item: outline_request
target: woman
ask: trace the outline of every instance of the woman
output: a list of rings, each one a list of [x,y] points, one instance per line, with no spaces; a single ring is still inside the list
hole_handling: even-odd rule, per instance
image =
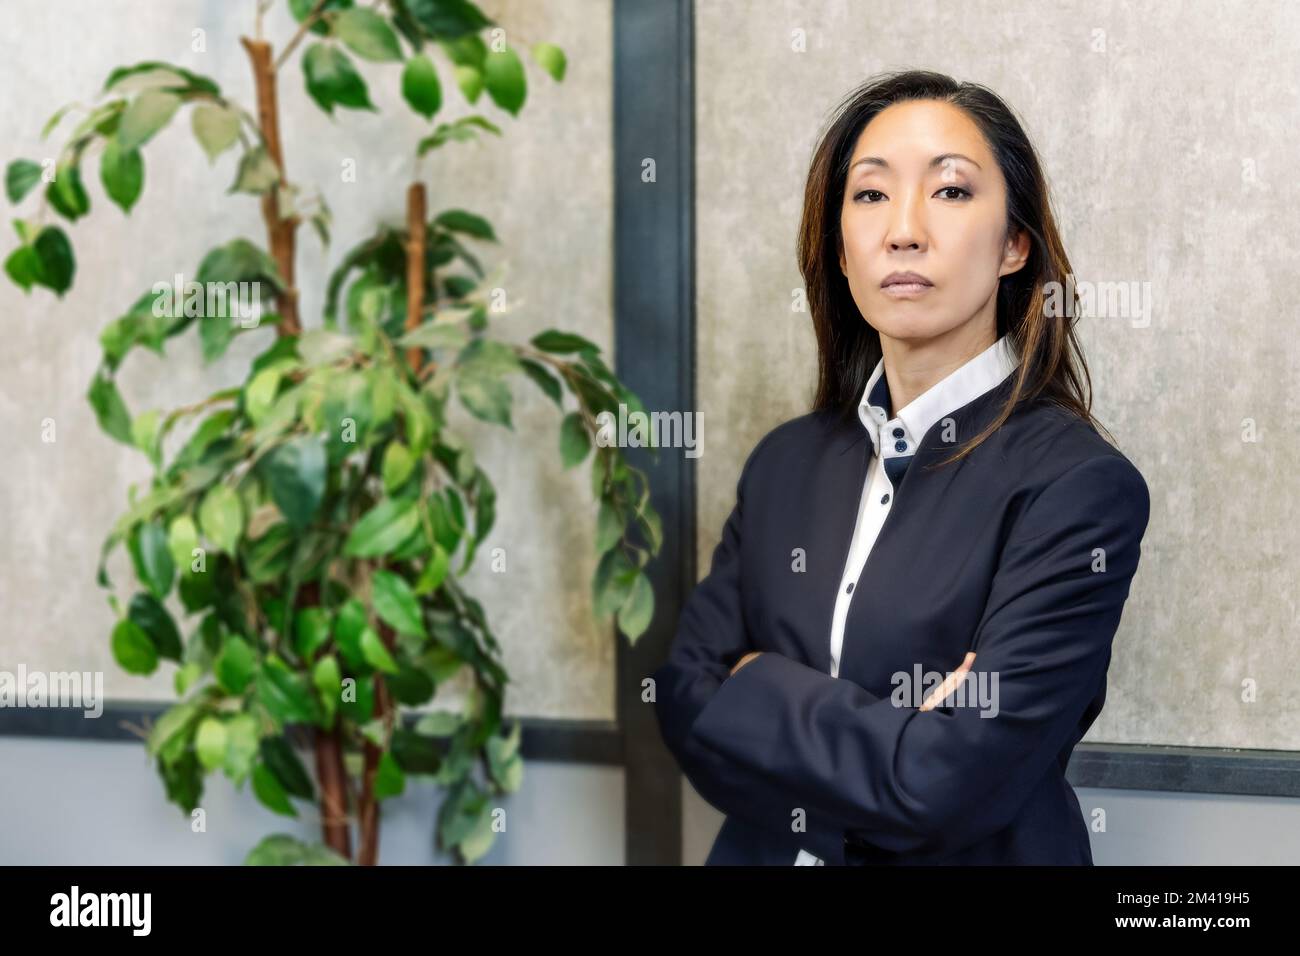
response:
[[[1092,864],[1087,826],[1065,772],[1071,752],[1103,706],[1111,645],[1138,561],[1149,512],[1147,484],[1092,420],[1088,371],[1060,293],[1071,270],[1054,221],[1040,164],[1017,118],[991,90],[930,72],[912,71],[878,77],[845,98],[815,151],[805,193],[799,255],[819,347],[819,379],[814,409],[771,430],[750,453],[709,572],[687,600],[667,662],[653,675],[662,736],[698,792],[726,816],[708,864]]]

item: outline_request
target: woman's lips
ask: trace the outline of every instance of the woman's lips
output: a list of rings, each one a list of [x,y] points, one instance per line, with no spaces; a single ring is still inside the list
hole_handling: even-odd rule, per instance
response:
[[[882,292],[890,297],[899,298],[916,298],[932,290],[933,286],[920,283],[907,282],[902,284],[897,282],[882,287]]]

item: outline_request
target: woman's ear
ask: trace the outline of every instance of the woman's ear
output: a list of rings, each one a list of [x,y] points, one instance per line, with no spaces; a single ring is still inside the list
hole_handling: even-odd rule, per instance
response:
[[[1028,231],[1022,228],[1014,228],[1009,234],[1004,247],[1004,253],[1001,267],[999,273],[999,277],[1019,271],[1027,261],[1030,249],[1030,241]]]

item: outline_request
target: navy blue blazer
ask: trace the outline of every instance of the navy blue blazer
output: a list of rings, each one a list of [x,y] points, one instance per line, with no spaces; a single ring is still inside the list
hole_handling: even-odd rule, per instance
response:
[[[857,584],[848,615],[838,678],[829,675],[831,617],[874,447],[858,419],[838,424],[827,410],[780,423],[748,455],[710,570],[686,601],[667,661],[654,672],[655,710],[663,738],[699,795],[727,816],[706,863],[791,865],[802,848],[829,864],[1092,864],[1088,832],[1077,797],[1064,776],[1071,752],[1103,707],[1112,643],[1137,565],[1149,514],[1149,491],[1137,467],[1080,418],[1041,400],[1022,404],[994,434],[956,465],[931,467],[952,453],[942,418],[924,435]],[[943,706],[929,711],[891,699],[897,674],[955,671],[970,650],[977,654],[968,679],[997,677],[997,715],[984,717],[976,706]],[[951,414],[957,442],[967,440],[994,419],[1015,377],[1011,377]],[[730,666],[750,650],[765,651],[729,677]]]

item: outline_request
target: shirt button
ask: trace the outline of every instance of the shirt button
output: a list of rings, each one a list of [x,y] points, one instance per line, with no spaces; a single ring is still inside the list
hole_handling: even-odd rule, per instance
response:
[[[895,447],[896,451],[900,451],[901,452],[907,450],[907,442],[903,440],[896,441]]]
[[[882,496],[880,504],[887,504],[891,496],[887,493]]]
[[[847,586],[846,593],[852,593],[854,586],[854,582],[850,582]]]
[[[901,438],[904,434],[904,430],[900,427],[893,428],[893,436],[897,438]]]

